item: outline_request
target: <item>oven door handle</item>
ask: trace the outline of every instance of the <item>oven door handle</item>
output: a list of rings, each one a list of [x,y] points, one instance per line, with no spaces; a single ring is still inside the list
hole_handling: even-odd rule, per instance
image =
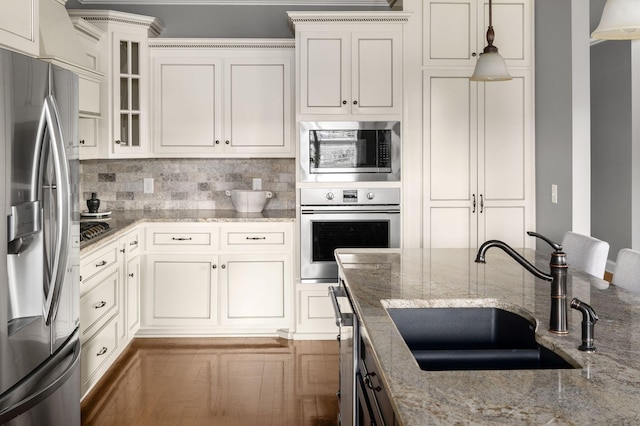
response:
[[[342,313],[336,297],[347,297],[346,293],[343,287],[329,287],[329,295],[331,298],[336,320],[336,324],[338,327],[349,326],[353,326],[353,313]]]
[[[356,209],[358,208],[353,208],[337,209],[316,209],[312,210],[308,209],[302,209],[300,214],[326,214],[324,213],[333,214],[352,214],[350,213],[358,214],[362,213],[371,214],[369,213],[378,214],[399,214],[401,210],[397,209],[390,210],[380,209],[375,210]]]

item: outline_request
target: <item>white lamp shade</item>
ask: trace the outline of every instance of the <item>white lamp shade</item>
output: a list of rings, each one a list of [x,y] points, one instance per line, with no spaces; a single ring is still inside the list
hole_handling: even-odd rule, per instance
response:
[[[607,0],[604,7],[600,22],[596,29],[591,36],[597,39],[614,40],[623,40],[640,39],[640,1],[636,0]]]
[[[478,60],[473,74],[469,79],[473,81],[502,81],[511,80],[512,78],[507,69],[505,61],[499,53],[495,52],[489,52],[481,54]]]

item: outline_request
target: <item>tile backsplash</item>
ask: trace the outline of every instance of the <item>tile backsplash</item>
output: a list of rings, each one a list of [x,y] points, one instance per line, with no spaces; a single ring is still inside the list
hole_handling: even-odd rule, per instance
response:
[[[273,191],[273,197],[267,203],[264,209],[293,209],[295,205],[295,160],[290,158],[280,159],[235,159],[137,159],[115,160],[85,160],[80,163],[80,177],[81,208],[86,208],[86,201],[94,191],[101,201],[100,210],[150,210],[173,209],[233,209],[230,197],[225,195],[225,190],[238,189],[252,189],[253,178],[262,178],[262,190]],[[143,193],[143,183],[145,178],[152,178],[154,182],[154,193]]]

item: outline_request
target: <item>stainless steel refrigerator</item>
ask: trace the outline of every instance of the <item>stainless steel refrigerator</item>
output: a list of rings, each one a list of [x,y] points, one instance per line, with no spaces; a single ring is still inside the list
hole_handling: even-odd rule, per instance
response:
[[[78,194],[78,82],[76,74],[45,62],[0,49],[0,203],[6,217],[6,224],[0,228],[0,424],[19,425],[80,425],[79,263]]]

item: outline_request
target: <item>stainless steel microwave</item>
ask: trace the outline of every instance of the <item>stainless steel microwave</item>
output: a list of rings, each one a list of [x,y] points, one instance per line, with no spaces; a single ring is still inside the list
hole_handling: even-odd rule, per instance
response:
[[[341,182],[364,181],[399,181],[401,160],[400,137],[400,122],[362,121],[358,122],[301,122],[300,127],[300,182]]]

